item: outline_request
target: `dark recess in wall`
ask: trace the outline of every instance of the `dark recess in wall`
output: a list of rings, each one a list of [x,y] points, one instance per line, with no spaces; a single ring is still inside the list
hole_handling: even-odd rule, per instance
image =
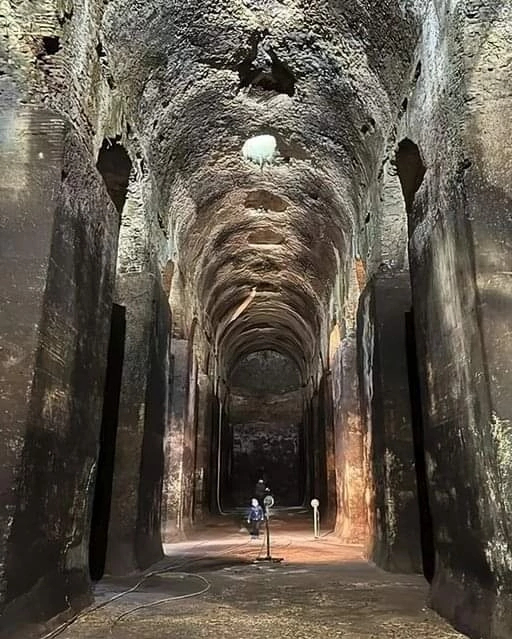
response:
[[[425,447],[419,373],[413,309],[405,315],[406,345],[413,438],[420,524],[421,545],[423,572],[426,579],[431,582],[433,578],[435,569],[435,552],[433,526],[429,501],[428,488],[428,481],[425,457]],[[405,203],[408,219],[409,234],[410,236],[422,212],[415,207],[415,196],[421,185],[426,171],[418,146],[410,139],[406,138],[399,143],[395,161]],[[418,63],[415,76],[417,78],[421,72],[421,63]]]
[[[281,94],[294,95],[296,78],[287,64],[280,60],[270,45],[265,43],[266,30],[263,34],[255,33],[251,39],[251,53],[238,67],[240,82],[240,88],[248,88]]]
[[[424,435],[418,366],[413,310],[405,314],[406,338],[406,344],[412,424],[416,475],[420,524],[421,545],[423,569],[423,573],[427,581],[431,582],[433,578],[435,569],[435,552],[432,520],[429,501],[427,472],[426,468]]]
[[[124,147],[114,139],[105,138],[99,153],[97,163],[97,168],[104,180],[108,193],[116,207],[117,211],[121,214],[126,198],[129,179],[132,167],[132,163]]]
[[[44,51],[44,55],[53,55],[57,53],[60,48],[60,40],[58,36],[43,36],[42,41]]]
[[[89,548],[89,567],[91,579],[98,580],[102,578],[104,573],[110,513],[117,427],[125,341],[125,308],[114,303],[112,311],[111,328],[107,364],[102,421],[99,445],[99,451]]]
[[[160,290],[154,306],[156,319],[154,323],[151,337],[149,366],[145,402],[144,430],[141,453],[138,510],[136,529],[136,554],[138,566],[143,569],[161,558],[160,518],[162,487],[164,466],[163,442],[166,419],[166,408],[167,374],[165,362],[165,356],[168,349],[168,328],[169,324],[168,305],[164,292]]]
[[[426,170],[421,158],[420,152],[418,146],[413,142],[406,138],[399,143],[395,161],[400,182],[408,215],[412,215],[413,205],[415,195],[422,183]]]

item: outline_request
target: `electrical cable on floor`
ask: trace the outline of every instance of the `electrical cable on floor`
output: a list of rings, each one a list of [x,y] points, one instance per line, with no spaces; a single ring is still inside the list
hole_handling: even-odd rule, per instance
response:
[[[150,572],[145,575],[132,587],[122,592],[117,594],[105,601],[100,603],[73,616],[52,631],[43,636],[41,639],[54,639],[57,637],[75,622],[95,612],[121,598],[135,591],[150,577],[165,573],[197,562],[205,558],[203,557],[187,560],[180,563],[166,567],[160,570]],[[192,549],[206,544],[209,542],[201,542],[192,547]],[[240,546],[245,546],[248,542],[246,542]]]
[[[207,592],[211,587],[211,583],[205,578],[200,575],[189,573],[176,573],[171,576],[191,577],[202,580],[206,585],[201,590],[191,593],[167,597],[156,601],[145,604],[142,604],[132,608],[118,616],[111,624],[110,630],[111,634],[115,625],[124,618],[133,613],[140,610],[156,606],[173,601],[199,596]]]
[[[151,576],[153,575],[153,573],[149,573],[142,578],[131,588],[115,595],[109,599],[93,607],[75,615],[62,624],[57,628],[42,637],[42,639],[53,639],[59,635],[76,621],[95,612],[109,604],[134,591]]]

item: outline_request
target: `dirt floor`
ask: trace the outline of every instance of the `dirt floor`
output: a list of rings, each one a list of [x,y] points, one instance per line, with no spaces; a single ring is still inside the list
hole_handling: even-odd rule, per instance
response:
[[[343,545],[330,533],[314,541],[311,528],[305,520],[283,513],[272,519],[271,557],[283,558],[283,562],[255,562],[258,556],[266,557],[265,539],[251,540],[233,517],[212,522],[186,542],[166,546],[167,558],[151,570],[160,574],[147,575],[135,590],[115,600],[110,600],[138,584],[142,576],[120,579],[105,579],[96,586],[96,605],[105,605],[82,616],[60,634],[58,639],[195,639],[199,638],[240,639],[252,636],[286,639],[338,638],[349,639],[451,639],[463,637],[426,607],[427,585],[422,577],[386,573],[363,561],[360,547]]]

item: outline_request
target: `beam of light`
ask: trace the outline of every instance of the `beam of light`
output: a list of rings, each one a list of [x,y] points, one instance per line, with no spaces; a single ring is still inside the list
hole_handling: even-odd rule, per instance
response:
[[[250,304],[254,298],[256,294],[256,287],[253,287],[250,292],[246,299],[238,306],[230,318],[227,324],[231,323],[239,317],[242,313]]]

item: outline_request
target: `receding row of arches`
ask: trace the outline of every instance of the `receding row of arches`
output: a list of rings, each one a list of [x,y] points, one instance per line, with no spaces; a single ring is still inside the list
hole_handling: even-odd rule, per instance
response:
[[[216,352],[210,350],[195,319],[188,334],[181,334],[172,327],[164,359],[168,358],[168,383],[174,390],[157,389],[148,399],[143,437],[144,445],[154,452],[159,440],[167,439],[174,456],[164,459],[158,471],[154,456],[147,467],[154,474],[152,503],[162,504],[160,512],[152,512],[154,533],[161,525],[160,516],[175,519],[162,536],[170,540],[185,526],[199,522],[209,513],[225,513],[246,504],[256,480],[261,477],[272,487],[281,507],[305,507],[313,496],[320,497],[325,518],[334,524],[340,509],[335,447],[333,392],[328,352],[324,357],[320,375],[312,375],[314,354],[323,348],[311,343],[316,331],[278,302],[265,300],[253,306],[254,296],[241,311],[241,322],[228,322]],[[112,318],[97,476],[90,541],[90,574],[93,579],[100,579],[107,565],[107,546],[116,542],[108,533],[111,517],[112,488],[120,451],[116,454],[116,438],[126,342],[126,306],[114,304]],[[414,449],[414,465],[417,480],[416,511],[410,518],[420,517],[424,574],[431,579],[433,571],[433,554],[421,426],[421,413],[412,309],[403,307],[403,351],[407,359],[408,386],[402,389],[410,402],[411,430],[408,436]],[[131,165],[118,141],[103,144],[97,166],[120,213],[126,200]],[[414,196],[421,184],[425,170],[417,146],[407,139],[399,144],[395,161],[408,214],[414,215]],[[156,402],[166,406],[168,422],[155,430],[151,413]],[[180,271],[170,261],[164,268],[168,295]],[[140,523],[138,556],[144,556],[148,529]],[[140,511],[145,479],[141,476],[138,488]],[[373,476],[378,477],[379,456],[374,458]],[[174,418],[178,432],[166,432]],[[331,350],[331,357],[342,340],[337,329],[337,343]],[[182,306],[186,297],[175,292],[175,297]],[[372,432],[373,445],[379,440],[378,432]],[[139,473],[146,473],[142,455]],[[367,423],[360,434],[365,438],[364,428],[379,428]],[[176,309],[176,321],[186,310]],[[360,380],[361,388],[367,383],[363,375]],[[351,513],[357,517],[367,517],[361,513]],[[173,486],[166,485],[172,475]],[[172,468],[177,462],[181,471]],[[407,272],[405,288],[409,289]],[[161,351],[154,356],[162,359]]]

